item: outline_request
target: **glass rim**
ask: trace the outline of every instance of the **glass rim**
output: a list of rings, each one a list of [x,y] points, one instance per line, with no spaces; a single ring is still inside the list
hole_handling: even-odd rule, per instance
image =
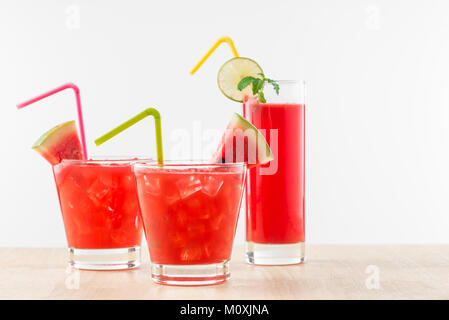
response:
[[[293,84],[297,83],[299,84],[303,84],[307,81],[299,79],[281,79],[279,80],[274,80],[277,82],[281,84]]]
[[[150,157],[144,157],[136,156],[132,157],[128,156],[95,156],[85,160],[83,159],[62,159],[60,163],[55,165],[64,164],[99,164],[128,163],[132,163],[136,161],[156,161]]]
[[[138,160],[132,163],[135,168],[160,168],[158,169],[167,168],[190,168],[194,167],[199,168],[231,168],[246,167],[246,162],[224,163],[214,163],[209,160],[164,160],[163,164],[159,164],[156,160],[148,161],[142,160]]]

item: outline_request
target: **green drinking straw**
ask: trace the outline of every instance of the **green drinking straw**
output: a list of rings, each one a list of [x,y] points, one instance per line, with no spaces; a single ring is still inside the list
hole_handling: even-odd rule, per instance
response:
[[[155,131],[156,137],[157,155],[158,163],[163,165],[163,149],[162,145],[161,124],[160,113],[156,109],[152,108],[148,108],[138,114],[112,130],[95,140],[95,144],[98,146],[109,140],[113,137],[125,130],[136,123],[140,121],[148,116],[153,116],[155,121]]]

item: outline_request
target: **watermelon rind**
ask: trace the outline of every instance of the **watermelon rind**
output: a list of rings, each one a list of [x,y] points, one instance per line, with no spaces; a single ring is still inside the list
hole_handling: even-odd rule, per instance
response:
[[[44,145],[49,143],[48,139],[51,139],[51,137],[54,133],[62,130],[65,131],[71,131],[75,125],[75,121],[73,119],[72,121],[68,121],[58,125],[45,132],[45,133],[41,135],[37,141],[33,144],[32,149],[36,149]]]

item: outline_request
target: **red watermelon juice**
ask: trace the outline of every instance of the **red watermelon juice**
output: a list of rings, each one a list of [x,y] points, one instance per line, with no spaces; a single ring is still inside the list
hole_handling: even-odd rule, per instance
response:
[[[130,160],[62,160],[62,162],[53,166],[53,170],[61,208],[72,265],[82,269],[124,269],[138,266],[139,260],[143,226],[141,222],[135,179]]]
[[[163,166],[156,163],[135,163],[134,170],[137,181],[137,187],[145,232],[152,264],[152,277],[154,281],[161,284],[182,285],[195,285],[220,283],[229,278],[228,266],[231,255],[243,190],[243,185],[246,165],[242,163],[234,164],[218,164],[189,162],[185,161],[179,162],[165,161]]]

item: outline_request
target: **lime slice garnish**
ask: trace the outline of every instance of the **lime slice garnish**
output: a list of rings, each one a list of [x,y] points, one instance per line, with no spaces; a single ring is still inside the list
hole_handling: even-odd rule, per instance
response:
[[[252,59],[241,57],[237,57],[227,61],[219,70],[217,80],[219,88],[224,95],[230,99],[238,102],[242,102],[245,96],[251,95],[252,90],[251,85],[240,91],[237,89],[238,84],[244,77],[249,76],[260,78],[262,77],[258,74],[263,72],[260,66]]]

